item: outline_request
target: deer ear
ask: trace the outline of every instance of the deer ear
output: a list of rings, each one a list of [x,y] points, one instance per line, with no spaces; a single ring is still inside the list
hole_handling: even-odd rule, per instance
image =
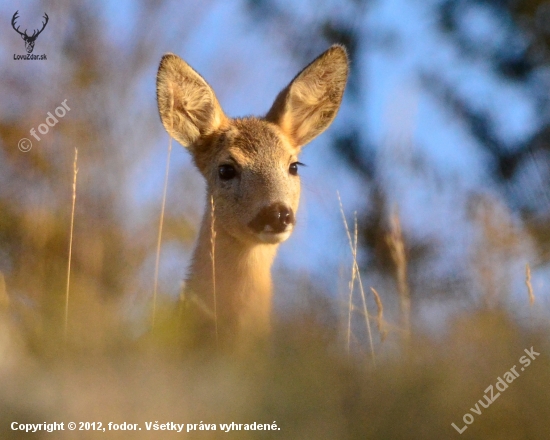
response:
[[[286,88],[280,92],[265,119],[278,125],[293,141],[298,148],[306,144],[325,130],[331,123],[335,117],[339,108],[347,81],[348,71],[348,60],[345,48],[339,45],[333,45],[299,73]]]
[[[162,57],[157,76],[157,102],[162,123],[169,134],[184,146],[190,147],[201,138],[210,134],[217,130],[226,118],[220,106],[212,89],[203,78],[184,61],[174,54],[167,54]]]

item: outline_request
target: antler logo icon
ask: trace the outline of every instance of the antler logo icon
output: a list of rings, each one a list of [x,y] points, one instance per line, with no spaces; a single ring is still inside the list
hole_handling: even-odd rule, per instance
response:
[[[25,41],[25,46],[27,53],[31,54],[34,48],[35,42],[37,38],[47,25],[49,18],[47,14],[45,13],[43,18],[45,18],[45,22],[42,23],[42,29],[38,30],[34,30],[33,34],[31,36],[27,35],[27,29],[23,32],[19,32],[19,25],[16,29],[16,21],[19,17],[18,16],[18,11],[12,16],[12,26],[16,32],[18,32]]]

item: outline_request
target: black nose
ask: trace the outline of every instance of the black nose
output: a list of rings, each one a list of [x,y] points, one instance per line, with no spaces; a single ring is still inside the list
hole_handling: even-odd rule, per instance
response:
[[[295,223],[295,218],[292,209],[281,203],[276,203],[264,208],[263,208],[249,224],[249,225],[256,233],[265,232],[269,232],[280,233],[286,230],[287,226]]]

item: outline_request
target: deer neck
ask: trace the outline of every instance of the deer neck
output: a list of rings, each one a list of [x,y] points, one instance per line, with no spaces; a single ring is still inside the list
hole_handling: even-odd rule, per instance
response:
[[[225,333],[230,332],[263,334],[269,331],[270,322],[272,291],[271,268],[279,245],[246,243],[230,235],[220,225],[215,225],[214,258],[212,258],[212,233],[211,212],[207,210],[201,224],[198,241],[193,256],[189,275],[186,285],[186,291],[193,295],[205,306],[211,317],[215,313],[217,318],[219,331]],[[215,304],[213,276],[215,271]]]

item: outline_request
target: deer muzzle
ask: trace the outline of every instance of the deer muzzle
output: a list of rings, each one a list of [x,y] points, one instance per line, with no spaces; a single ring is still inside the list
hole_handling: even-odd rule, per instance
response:
[[[259,234],[262,241],[273,243],[281,242],[287,239],[291,232],[295,223],[295,217],[292,208],[282,203],[275,203],[263,208],[248,225],[255,233]]]

